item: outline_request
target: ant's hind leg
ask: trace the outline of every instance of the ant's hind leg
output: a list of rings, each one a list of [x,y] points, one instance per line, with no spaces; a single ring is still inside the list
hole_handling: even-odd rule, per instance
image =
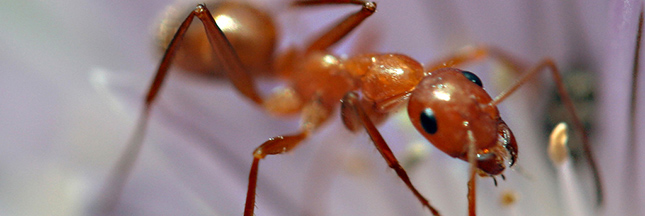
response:
[[[261,104],[264,103],[256,88],[255,81],[246,70],[235,50],[215,21],[209,10],[203,4],[199,4],[191,14],[198,17],[202,21],[211,46],[216,56],[223,64],[223,68],[228,78],[239,92],[257,104]]]
[[[123,188],[141,149],[151,107],[157,96],[171,64],[173,56],[179,47],[180,42],[195,16],[194,10],[181,24],[165,52],[153,81],[149,89],[145,99],[143,111],[137,122],[135,132],[126,145],[125,151],[117,161],[117,163],[109,175],[107,182],[98,200],[97,206],[95,210],[98,215],[111,215],[121,195]]]
[[[376,148],[388,164],[390,168],[394,169],[396,173],[422,204],[430,210],[433,215],[439,215],[439,212],[435,208],[431,206],[429,202],[412,184],[405,170],[400,164],[372,121],[361,105],[359,95],[354,92],[348,92],[342,100],[342,104],[341,111],[345,125],[349,125],[353,128],[360,125],[365,129],[373,142]]]
[[[184,37],[193,19],[197,17],[203,24],[207,37],[216,57],[223,63],[222,66],[227,76],[239,92],[257,104],[262,104],[262,99],[256,89],[255,83],[253,79],[246,70],[233,47],[220,28],[215,21],[211,13],[205,5],[199,4],[187,17],[182,23],[173,37],[168,46],[159,65],[157,72],[145,100],[146,104],[146,109],[148,109],[155,99],[158,94],[167,74],[169,68],[172,63],[174,56],[181,45]]]
[[[195,17],[199,18],[203,24],[210,42],[218,58],[222,60],[225,71],[231,81],[234,85],[242,94],[256,103],[261,104],[262,100],[256,90],[254,81],[250,75],[245,71],[239,58],[228,40],[215,22],[210,12],[203,4],[199,4],[186,18],[181,24],[167,48],[159,65],[154,79],[146,95],[143,111],[139,119],[134,133],[126,145],[125,153],[119,158],[115,167],[111,172],[102,193],[99,198],[96,211],[100,214],[111,214],[118,201],[123,188],[141,149],[151,107],[157,97],[163,83],[173,60],[173,58],[180,46],[181,42],[191,23]]]

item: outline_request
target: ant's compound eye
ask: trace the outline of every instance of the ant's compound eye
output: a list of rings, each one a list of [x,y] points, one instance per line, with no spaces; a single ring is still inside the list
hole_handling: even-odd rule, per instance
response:
[[[462,71],[462,74],[468,79],[479,86],[483,88],[483,85],[479,77],[473,73],[468,71]]]
[[[427,108],[421,113],[420,118],[421,125],[427,133],[431,134],[435,134],[437,132],[438,128],[436,118],[434,113],[432,109],[431,108]]]

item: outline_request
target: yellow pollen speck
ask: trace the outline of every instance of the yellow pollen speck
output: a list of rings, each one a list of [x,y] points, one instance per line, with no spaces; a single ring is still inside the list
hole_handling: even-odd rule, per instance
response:
[[[559,165],[568,159],[568,150],[567,143],[568,137],[567,130],[567,126],[563,121],[554,128],[550,136],[548,149],[548,153],[551,160],[555,165]]]
[[[519,198],[517,192],[516,192],[512,190],[505,190],[501,192],[500,197],[500,202],[502,205],[503,206],[508,207],[514,204],[518,201]]]

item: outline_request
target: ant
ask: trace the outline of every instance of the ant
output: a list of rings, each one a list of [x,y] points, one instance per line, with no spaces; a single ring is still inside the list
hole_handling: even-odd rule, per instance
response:
[[[269,155],[276,155],[291,151],[329,119],[336,106],[340,105],[342,120],[347,129],[353,132],[366,131],[381,155],[422,205],[428,208],[433,215],[439,215],[439,211],[416,189],[376,127],[386,119],[389,114],[407,105],[407,112],[414,127],[437,148],[450,156],[468,162],[471,168],[468,184],[469,215],[475,215],[476,175],[505,178],[502,173],[506,168],[514,165],[518,157],[518,146],[512,132],[500,116],[497,106],[541,71],[550,71],[553,79],[576,128],[581,134],[593,170],[597,172],[587,145],[587,137],[554,61],[547,58],[532,67],[514,84],[493,99],[483,88],[482,81],[473,73],[453,67],[492,56],[516,72],[523,68],[508,54],[493,47],[479,46],[424,66],[417,61],[403,54],[391,53],[380,54],[374,53],[341,58],[328,51],[331,46],[337,43],[376,11],[377,3],[360,0],[297,0],[292,4],[299,7],[335,4],[349,4],[361,6],[360,10],[351,14],[314,40],[304,50],[290,49],[273,57],[275,34],[270,17],[247,4],[232,2],[218,2],[219,14],[214,14],[203,4],[198,4],[179,26],[168,45],[146,97],[143,111],[137,129],[128,146],[127,152],[117,166],[116,173],[108,186],[107,201],[102,207],[109,211],[116,202],[140,148],[151,108],[160,90],[175,55],[180,66],[195,71],[218,67],[244,97],[272,114],[281,115],[301,113],[302,123],[299,131],[293,134],[272,137],[255,149],[250,170],[244,215],[250,216],[254,214],[256,190],[260,161]],[[266,97],[262,97],[255,84],[255,78],[262,75],[286,79],[288,84],[285,88]],[[252,24],[241,29],[227,29],[215,22],[214,16],[236,21],[245,20]],[[185,52],[211,56],[220,62],[214,65],[185,56]],[[201,21],[205,34],[197,36],[188,30],[195,17]],[[252,31],[251,40],[258,42],[252,46],[239,45],[247,36],[235,31]],[[243,17],[235,17],[236,10],[247,10]],[[199,49],[189,44],[207,45],[211,49]],[[601,191],[598,176],[595,172],[597,190]],[[180,52],[179,46],[190,47]]]

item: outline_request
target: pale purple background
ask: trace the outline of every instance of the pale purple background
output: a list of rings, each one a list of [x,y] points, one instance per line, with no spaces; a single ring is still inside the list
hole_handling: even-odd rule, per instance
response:
[[[173,1],[7,1],[0,3],[0,133],[0,215],[86,215],[132,131],[144,92],[159,61],[152,48],[154,27],[162,11]],[[350,54],[371,51],[404,53],[422,62],[437,58],[467,45],[482,43],[501,47],[533,63],[546,56],[554,57],[563,69],[576,64],[599,74],[597,122],[598,128],[592,136],[606,188],[606,206],[601,215],[636,215],[643,213],[644,193],[643,158],[632,162],[627,155],[628,106],[635,35],[640,1],[485,1],[475,3],[468,1],[384,1],[379,1],[378,12],[368,20],[336,52]],[[164,88],[160,101],[154,109],[142,155],[126,188],[118,213],[124,215],[240,215],[242,211],[252,150],[269,137],[295,131],[298,119],[276,119],[244,100],[225,82],[208,82],[174,73]],[[428,215],[376,152],[365,134],[353,135],[346,132],[337,117],[292,154],[269,158],[261,163],[257,215],[298,215],[304,209],[327,215]],[[490,179],[479,179],[478,198],[480,215],[564,215],[554,170],[545,157],[539,103],[540,92],[526,88],[499,108],[517,137],[520,147],[520,166],[530,177],[515,171],[507,171],[507,180],[494,188]],[[423,162],[409,171],[413,182],[444,215],[465,215],[467,211],[466,193],[467,163],[447,157],[428,144]],[[277,20],[287,38],[280,46],[299,45],[323,26],[357,8],[289,10],[282,1],[260,3],[279,16]],[[393,118],[381,127],[385,137],[399,157],[404,158],[407,144],[422,139],[402,118]],[[488,77],[492,64],[483,64],[474,68],[493,95],[509,83]],[[519,202],[510,208],[499,205],[499,193],[508,189],[519,193]],[[636,135],[645,132],[637,119]],[[546,75],[540,84],[551,86]],[[644,155],[640,147],[634,155]]]

